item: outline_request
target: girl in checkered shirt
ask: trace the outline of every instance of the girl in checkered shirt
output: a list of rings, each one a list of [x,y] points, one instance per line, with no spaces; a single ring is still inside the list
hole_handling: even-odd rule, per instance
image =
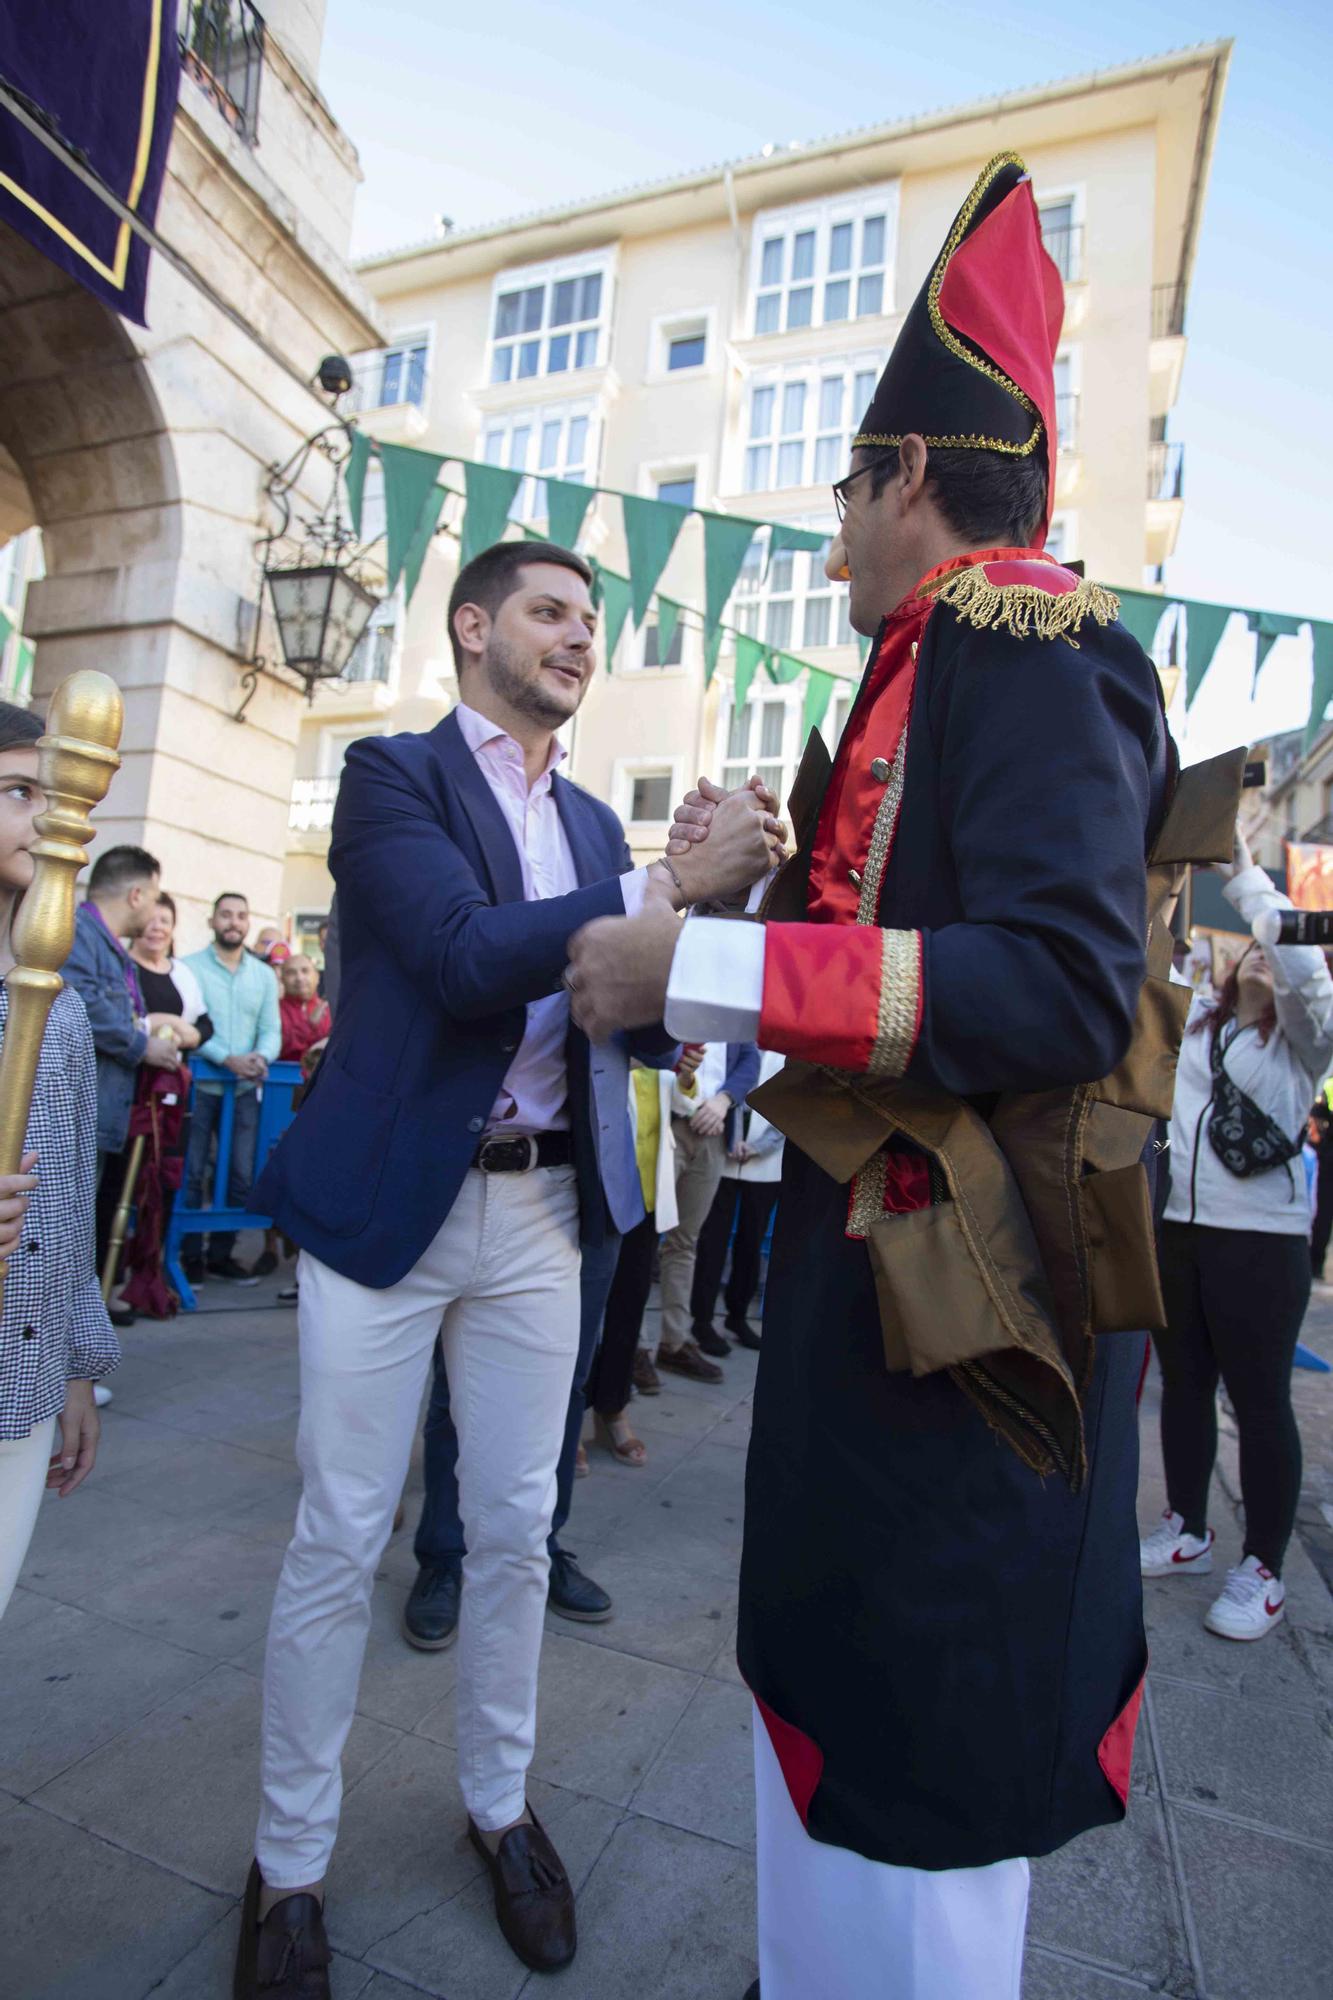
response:
[[[95,1057],[90,1030],[80,997],[67,987],[58,994],[45,1029],[20,1173],[0,1178],[0,1254],[5,1270],[0,1328],[0,1616],[8,1602],[25,1556],[45,1489],[67,1497],[87,1478],[96,1457],[100,1425],[93,1384],[115,1366],[120,1352],[100,1295],[93,1254],[93,1207],[95,1187]],[[39,719],[0,701],[0,981],[14,968],[10,928],[17,901],[32,881],[36,818],[46,805],[37,780]],[[8,991],[0,983],[0,1040],[8,1010]]]

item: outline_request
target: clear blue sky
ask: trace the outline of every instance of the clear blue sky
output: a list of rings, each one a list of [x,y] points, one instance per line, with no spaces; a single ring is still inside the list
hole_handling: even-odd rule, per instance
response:
[[[1188,362],[1169,432],[1186,443],[1188,503],[1168,590],[1333,619],[1328,483],[1333,461],[1333,261],[1328,248],[1333,129],[1333,8],[1306,0],[1097,4],[907,5],[897,0],[839,0],[832,7],[775,0],[678,0],[646,9],[627,0],[496,0],[460,26],[458,7],[433,0],[329,0],[320,83],[364,164],[354,248],[363,254],[425,239],[441,211],[466,227],[751,153],[766,143],[819,137],[1228,35],[1236,37],[1190,304]],[[1190,754],[1303,721],[1310,694],[1306,647],[1282,640],[1270,655],[1256,705],[1248,702],[1250,647],[1232,629],[1191,715]]]

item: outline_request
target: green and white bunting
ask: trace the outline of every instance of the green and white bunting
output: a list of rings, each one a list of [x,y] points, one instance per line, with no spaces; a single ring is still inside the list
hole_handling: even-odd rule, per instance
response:
[[[642,625],[658,581],[671,555],[688,510],[672,503],[624,494],[621,501],[625,541],[628,554],[632,611],[636,627]]]

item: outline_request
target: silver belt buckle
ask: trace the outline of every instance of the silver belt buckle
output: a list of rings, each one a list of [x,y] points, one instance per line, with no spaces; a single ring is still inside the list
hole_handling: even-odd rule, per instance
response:
[[[519,1171],[530,1171],[536,1168],[538,1164],[539,1154],[538,1139],[533,1135],[518,1135],[525,1137],[529,1150],[529,1155],[527,1167]]]

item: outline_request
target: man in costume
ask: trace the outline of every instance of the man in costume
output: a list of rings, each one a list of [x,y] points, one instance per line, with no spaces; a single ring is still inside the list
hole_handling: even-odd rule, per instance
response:
[[[766,894],[760,924],[710,918],[594,923],[572,943],[574,1016],[596,1038],[665,1008],[668,1031],[687,1039],[752,1037],[790,1060],[753,1100],[788,1137],[748,1466],[738,1654],[756,1703],[760,1984],[764,2000],[1018,2000],[1030,1857],[1124,1815],[1145,1651],[1137,1561],[1135,1396],[1144,1341],[1122,1335],[1159,1317],[1145,1151],[1169,1091],[1182,1014],[1169,983],[1170,937],[1159,914],[1185,859],[1229,843],[1238,767],[1226,762],[1220,810],[1180,831],[1175,766],[1152,664],[1116,619],[1116,600],[1042,552],[1056,476],[1053,367],[1064,298],[1021,161],[996,158],[974,186],[905,322],[835,493],[843,520],[830,571],[849,573],[852,625],[877,639],[835,760],[813,736],[790,802],[799,849]],[[680,846],[706,837],[721,792],[706,785],[678,811]]]

